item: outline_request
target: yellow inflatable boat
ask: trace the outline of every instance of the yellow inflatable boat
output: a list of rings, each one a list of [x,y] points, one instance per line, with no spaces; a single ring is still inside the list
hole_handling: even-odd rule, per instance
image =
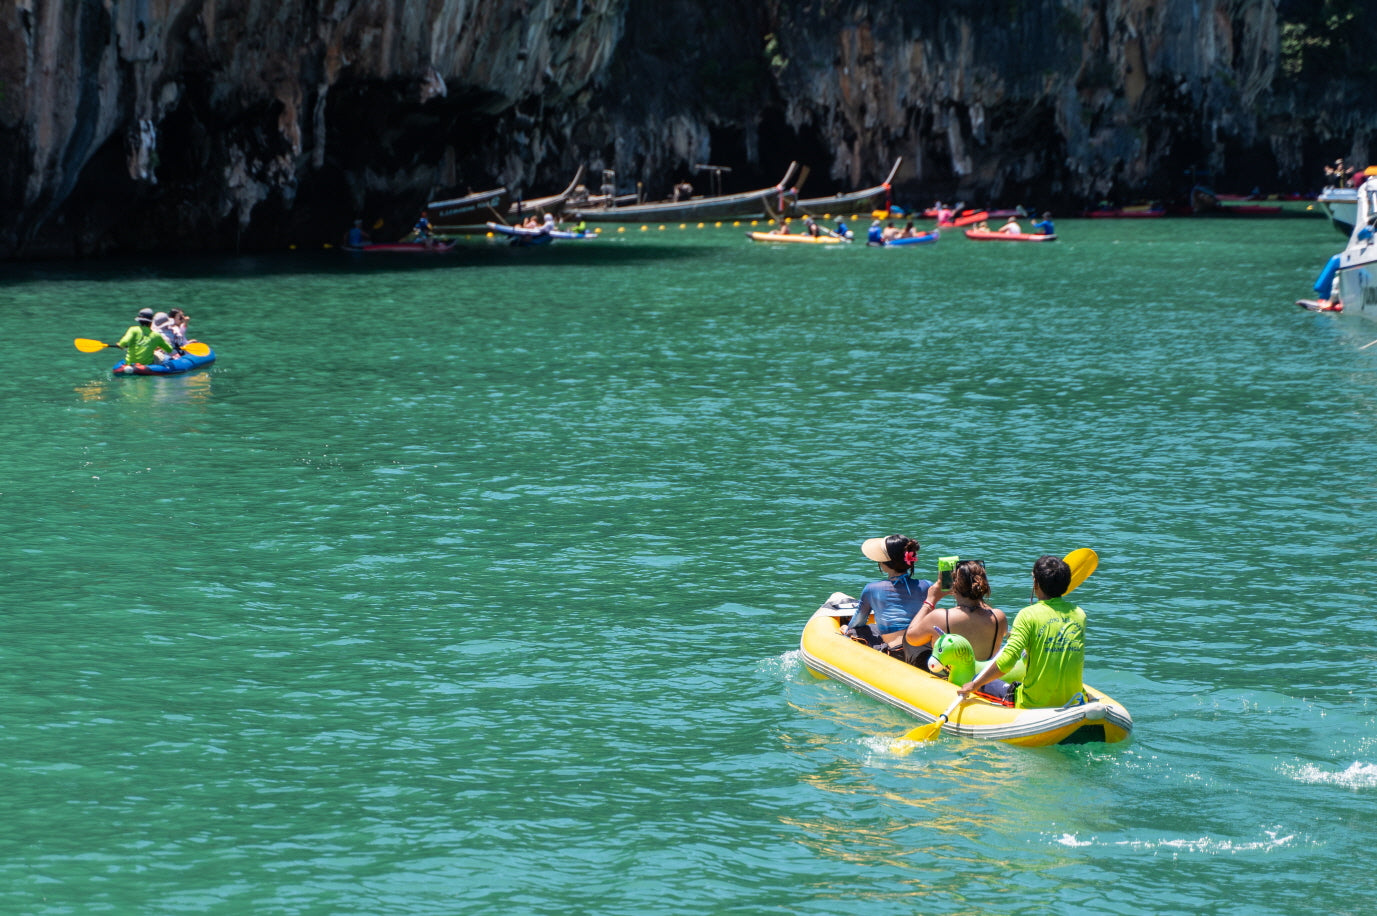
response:
[[[805,664],[816,676],[833,679],[907,712],[924,723],[935,723],[957,698],[956,687],[947,680],[841,635],[840,628],[855,613],[856,600],[837,592],[813,614],[802,632],[801,649]],[[1061,708],[1017,709],[977,694],[958,706],[941,728],[943,734],[1027,746],[1125,741],[1132,731],[1132,717],[1120,703],[1086,685],[1081,699]]]
[[[814,236],[805,233],[795,234],[781,234],[774,232],[747,232],[748,237],[757,242],[815,244],[842,244],[850,240],[829,235]]]

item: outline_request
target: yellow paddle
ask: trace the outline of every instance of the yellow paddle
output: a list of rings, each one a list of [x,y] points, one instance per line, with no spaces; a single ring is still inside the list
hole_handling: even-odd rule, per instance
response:
[[[1070,584],[1064,594],[1068,594],[1081,584],[1098,566],[1098,556],[1092,548],[1081,548],[1073,551],[1064,558],[1072,572]],[[958,696],[934,722],[914,728],[904,736],[904,740],[914,742],[925,742],[934,739],[940,735],[941,729],[955,710],[967,697]],[[981,673],[982,677],[996,662],[992,658],[988,666]]]
[[[1071,570],[1071,577],[1070,584],[1064,594],[1068,594],[1082,584],[1089,575],[1094,572],[1098,565],[1098,556],[1092,548],[1080,548],[1069,553],[1064,559]]]
[[[76,338],[73,343],[79,351],[86,353],[94,353],[106,348],[117,348],[118,345],[105,343],[98,340],[81,338]],[[210,354],[211,350],[207,344],[197,341],[187,343],[183,349],[188,353],[194,356],[206,356]]]
[[[943,724],[948,721],[950,716],[955,710],[966,698],[959,695],[944,712],[933,722],[913,729],[904,736],[904,740],[912,742],[925,742],[936,738],[940,733]]]

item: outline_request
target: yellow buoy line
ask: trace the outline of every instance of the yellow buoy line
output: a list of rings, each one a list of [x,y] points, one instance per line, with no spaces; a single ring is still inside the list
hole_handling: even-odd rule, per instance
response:
[[[676,228],[681,231],[711,229],[750,227],[763,225],[773,227],[781,223],[788,224],[795,221],[795,217],[785,217],[782,221],[769,218],[744,220],[739,219],[728,222],[719,220],[712,223],[701,222],[691,225],[687,223],[679,223]],[[451,235],[437,233],[434,237],[438,239],[459,241],[466,240],[480,240],[485,241],[497,238],[497,233],[490,230],[482,233],[467,233]],[[657,231],[662,232],[671,230],[671,224],[616,224],[616,234],[625,234],[629,228],[638,228],[640,232],[650,232],[653,228]],[[872,214],[855,214],[851,216],[840,215],[836,217],[829,213],[822,214],[816,218],[824,220],[842,219],[857,222],[871,217],[880,218],[877,211]],[[322,247],[327,250],[336,247],[331,243],[325,243]],[[601,232],[601,228],[594,230]]]

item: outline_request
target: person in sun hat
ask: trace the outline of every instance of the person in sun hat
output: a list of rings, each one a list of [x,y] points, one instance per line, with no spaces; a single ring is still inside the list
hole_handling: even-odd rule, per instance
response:
[[[153,320],[151,325],[153,329],[167,338],[167,328],[172,324],[171,319],[167,312],[160,311],[155,313]]]
[[[867,539],[860,548],[866,557],[878,563],[885,579],[867,584],[861,593],[858,606],[851,620],[843,629],[844,634],[857,637],[876,648],[901,649],[904,634],[909,624],[921,609],[932,583],[926,580],[916,580],[911,577],[920,546],[917,540],[898,534]],[[865,623],[872,612],[875,618],[874,626]]]
[[[126,351],[126,363],[130,365],[143,365],[156,364],[161,361],[157,353],[161,350],[165,353],[170,343],[157,331],[153,327],[155,312],[150,308],[143,308],[137,313],[136,324],[129,327],[116,345]]]
[[[166,356],[160,353],[159,358],[164,360],[182,355],[185,339],[181,338],[173,318],[167,312],[157,312],[154,317],[152,325],[153,330],[157,331],[168,343]]]

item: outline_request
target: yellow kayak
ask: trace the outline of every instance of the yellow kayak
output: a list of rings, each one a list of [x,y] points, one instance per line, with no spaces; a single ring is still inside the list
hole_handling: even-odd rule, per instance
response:
[[[806,234],[781,234],[770,232],[750,232],[746,234],[753,240],[761,242],[795,243],[810,244],[840,244],[850,240],[827,235],[814,236]]]
[[[832,679],[903,710],[926,724],[936,722],[957,697],[956,686],[928,671],[854,641],[840,632],[841,625],[850,619],[856,606],[856,600],[837,592],[811,616],[803,631],[800,645],[805,664],[815,676]],[[1132,717],[1120,703],[1085,684],[1082,698],[1061,708],[1019,709],[976,695],[959,705],[942,726],[942,734],[1028,746],[1044,746],[1062,743],[1115,742],[1125,741],[1132,732]]]

